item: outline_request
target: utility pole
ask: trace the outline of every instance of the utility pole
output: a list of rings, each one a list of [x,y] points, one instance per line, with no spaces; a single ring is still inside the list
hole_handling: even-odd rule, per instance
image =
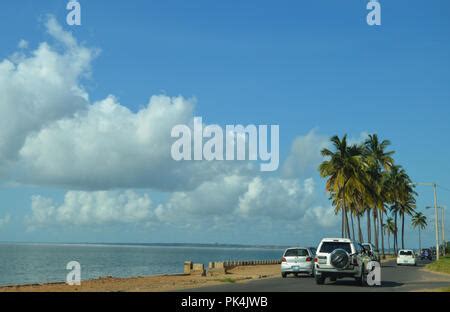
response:
[[[445,257],[446,253],[446,249],[445,232],[445,209],[448,207],[444,206],[438,206],[438,209],[441,209],[441,242],[443,245],[443,254]],[[426,209],[432,209],[435,207],[429,206],[427,206]]]
[[[445,210],[446,206],[441,206],[442,212],[442,233],[443,247],[444,248],[443,252],[444,256],[446,256],[446,252],[447,244],[445,240]]]
[[[432,186],[433,188],[434,196],[434,200],[435,220],[435,230],[436,248],[436,260],[439,260],[440,256],[439,245],[439,232],[438,213],[437,194],[437,184],[435,183],[426,183],[420,182],[418,183],[412,183],[413,185],[417,185]]]
[[[438,239],[439,241],[438,232],[438,217],[437,198],[437,187],[436,183],[433,183],[434,195],[434,199],[435,217],[436,215],[435,224],[436,240],[437,244],[436,251],[436,259],[439,260],[440,255],[439,248],[439,244]]]
[[[441,232],[443,248],[443,254],[445,257],[446,253],[446,249],[445,232],[445,210],[446,206],[439,206],[437,207],[441,209]]]

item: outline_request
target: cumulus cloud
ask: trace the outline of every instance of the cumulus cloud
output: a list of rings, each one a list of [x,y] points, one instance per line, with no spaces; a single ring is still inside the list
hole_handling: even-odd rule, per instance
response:
[[[29,44],[25,39],[24,41],[23,39],[19,41],[18,46],[19,49],[27,49],[29,45]]]
[[[62,204],[51,198],[36,196],[32,198],[31,212],[26,221],[31,228],[55,225],[86,226],[121,223],[129,224],[155,222],[179,226],[232,226],[240,222],[269,228],[278,222],[287,223],[286,229],[302,224],[312,226],[334,227],[333,210],[320,205],[322,199],[316,195],[314,180],[309,178],[320,161],[320,150],[327,145],[327,138],[314,131],[295,139],[280,174],[262,175],[249,164],[225,161],[177,162],[171,158],[171,129],[177,124],[193,124],[195,101],[181,97],[153,96],[144,108],[134,113],[112,95],[92,103],[81,82],[90,75],[91,63],[97,54],[96,50],[83,47],[51,17],[45,26],[56,44],[41,43],[35,50],[28,53],[26,41],[19,44],[21,50],[0,63],[0,114],[3,120],[0,124],[0,167],[9,168],[14,180],[26,184],[49,185],[71,190],[67,192]],[[167,200],[159,203],[154,208],[150,196],[122,190],[134,188],[149,189],[171,192]]]
[[[124,192],[114,191],[84,192],[71,191],[66,193],[63,204],[56,204],[53,199],[40,196],[32,196],[32,214],[27,217],[27,223],[31,229],[51,225],[63,225],[87,226],[92,225],[142,223],[149,219],[152,213],[152,202],[148,195],[140,195],[133,191],[129,190]]]
[[[292,144],[289,156],[287,158],[282,168],[283,177],[290,178],[303,176],[312,174],[312,172],[316,170],[322,160],[321,149],[329,147],[329,138],[323,135],[318,134],[316,130],[312,130],[304,136],[298,136]]]
[[[207,179],[207,175],[214,174],[214,165],[206,168],[205,164],[194,162],[176,162],[171,157],[170,150],[172,142],[170,135],[173,126],[180,123],[189,124],[192,118],[193,102],[180,97],[172,98],[165,96],[153,96],[147,107],[135,113],[119,103],[114,97],[110,97],[93,104],[87,110],[76,113],[74,117],[59,120],[29,136],[20,152],[21,180],[30,181],[36,184],[63,185],[71,188],[82,189],[139,188],[152,188],[162,190],[171,190],[181,188],[188,188],[197,181]]]
[[[218,175],[247,170],[245,166],[227,163],[177,162],[172,159],[170,151],[173,140],[170,134],[173,127],[178,124],[192,125],[195,101],[181,97],[152,96],[147,106],[136,112],[130,110],[112,95],[91,104],[88,95],[80,83],[83,78],[90,75],[91,62],[98,52],[81,46],[73,36],[59,25],[53,17],[46,24],[47,30],[59,48],[43,43],[28,56],[20,52],[0,63],[0,113],[2,120],[0,127],[0,169],[9,168],[10,175],[15,181],[26,184],[47,185],[79,190],[107,190],[117,188],[151,188],[165,191],[194,189],[200,183]]]
[[[210,181],[205,181],[193,190],[172,192],[167,199],[154,208],[149,195],[139,195],[132,191],[98,191],[94,192],[74,191],[67,192],[63,204],[56,204],[52,198],[37,196],[32,197],[32,212],[26,221],[31,229],[47,226],[64,225],[84,226],[117,223],[129,223],[145,225],[152,224],[163,224],[176,227],[202,230],[232,228],[238,224],[245,227],[250,226],[254,229],[271,227],[277,224],[287,224],[282,230],[308,229],[312,230],[318,226],[325,228],[335,227],[337,221],[332,208],[316,205],[320,200],[316,194],[314,181],[310,178],[304,180],[244,175],[232,174],[217,177]]]
[[[75,39],[68,33],[63,31],[53,18],[49,18],[47,28],[55,40],[63,44],[62,52],[58,52],[47,43],[42,43],[30,55],[14,54],[11,58],[0,61],[0,115],[2,119],[0,126],[0,167],[17,159],[17,154],[23,145],[28,134],[39,130],[53,121],[70,116],[88,104],[88,95],[80,84],[80,80],[89,70],[91,61],[95,53],[91,50],[78,45]],[[25,48],[25,43],[21,42],[20,46]]]
[[[0,217],[0,230],[2,229],[10,223],[11,219],[11,218],[10,214],[7,214],[2,217]]]
[[[310,178],[306,179],[302,182],[297,179],[288,179],[269,177],[264,178],[259,176],[254,177],[246,176],[232,175],[219,178],[211,182],[204,183],[194,190],[187,192],[176,192],[171,195],[167,202],[160,204],[155,211],[155,215],[160,221],[170,224],[210,224],[205,227],[211,226],[211,221],[214,225],[238,222],[244,220],[256,225],[269,222],[274,223],[279,221],[300,223],[306,220],[310,225],[319,225],[325,227],[331,227],[335,224],[324,208],[315,206],[319,199],[315,191],[314,181]],[[320,218],[327,217],[317,223],[313,220],[313,216]]]

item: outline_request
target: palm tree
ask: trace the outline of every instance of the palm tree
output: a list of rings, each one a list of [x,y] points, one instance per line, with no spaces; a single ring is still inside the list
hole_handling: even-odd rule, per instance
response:
[[[378,250],[378,234],[381,233],[382,256],[385,258],[384,247],[384,233],[382,228],[383,222],[383,216],[385,212],[385,203],[388,199],[384,195],[386,191],[384,173],[389,172],[394,164],[394,161],[392,156],[395,152],[386,150],[391,143],[389,140],[380,141],[377,134],[371,134],[365,142],[365,154],[369,167],[368,172],[371,182],[371,194],[373,198],[374,206],[373,212],[374,220],[375,243]],[[377,221],[379,218],[379,224]]]
[[[402,223],[402,248],[404,248],[404,223],[406,215],[411,215],[415,208],[415,192],[410,178],[401,166],[392,166],[391,170],[386,178],[387,199],[390,204],[391,204],[390,209],[394,215],[394,219],[396,231],[394,235],[394,247],[397,253],[398,245],[398,222],[397,215],[400,216]]]
[[[412,224],[413,228],[417,228],[419,233],[419,248],[420,252],[422,250],[421,245],[421,230],[425,229],[425,228],[427,225],[427,220],[426,216],[422,213],[420,212],[416,212],[412,218]]]
[[[392,217],[388,217],[386,221],[386,224],[384,225],[386,233],[388,237],[388,250],[390,250],[390,234],[394,234],[396,231],[396,229],[394,221]]]
[[[405,219],[406,215],[413,215],[413,213],[416,207],[416,202],[414,196],[410,195],[403,202],[400,206],[400,210],[399,212],[402,219],[402,249],[406,248],[405,247],[405,243],[404,239],[405,237],[404,233],[405,227]]]
[[[336,214],[342,213],[341,236],[356,239],[356,235],[354,219],[356,217],[358,229],[358,240],[363,241],[360,218],[365,212],[367,216],[367,233],[368,243],[373,236],[376,249],[379,250],[379,238],[381,234],[381,246],[383,259],[385,257],[384,238],[384,217],[388,207],[394,217],[389,219],[395,225],[390,227],[387,235],[394,234],[394,249],[396,254],[398,249],[398,215],[402,223],[402,245],[404,249],[404,241],[405,217],[412,214],[415,208],[415,193],[409,177],[401,166],[395,166],[392,156],[395,152],[386,150],[391,142],[387,140],[380,141],[377,135],[373,134],[361,145],[348,145],[346,134],[341,138],[334,136],[330,139],[333,145],[333,149],[322,149],[321,154],[326,158],[319,167],[320,174],[323,178],[327,178],[326,185],[326,190],[330,195]],[[373,226],[373,235],[371,230]]]
[[[347,143],[347,135],[344,135],[341,140],[338,136],[334,136],[330,139],[334,147],[334,151],[325,148],[321,152],[322,156],[329,158],[322,163],[319,168],[320,174],[323,177],[327,177],[326,190],[330,193],[331,197],[334,201],[336,208],[336,212],[342,211],[342,225],[341,229],[342,237],[350,237],[350,231],[348,219],[347,203],[346,201],[349,196],[349,189],[362,189],[363,186],[358,176],[360,171],[359,169],[361,165],[362,149],[358,146],[349,146]]]
[[[394,204],[395,205],[391,205],[389,209],[390,209],[391,214],[393,214],[394,216],[393,224],[394,223],[392,232],[393,236],[394,254],[397,255],[398,251],[398,225],[397,227],[398,221],[397,217],[398,215],[398,206]]]

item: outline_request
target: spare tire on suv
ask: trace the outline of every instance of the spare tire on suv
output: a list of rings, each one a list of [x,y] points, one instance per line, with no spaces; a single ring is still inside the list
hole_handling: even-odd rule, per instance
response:
[[[330,255],[330,262],[333,266],[334,267],[338,269],[343,269],[347,268],[350,262],[350,257],[348,253],[345,250],[341,249],[335,249]]]

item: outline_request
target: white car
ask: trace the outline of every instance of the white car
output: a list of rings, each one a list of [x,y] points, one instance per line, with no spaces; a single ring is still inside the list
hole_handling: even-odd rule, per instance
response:
[[[400,250],[397,257],[397,265],[412,265],[416,266],[417,264],[416,256],[413,250]]]
[[[286,250],[283,255],[281,265],[281,272],[283,279],[289,274],[293,274],[297,276],[302,273],[310,274],[309,275],[314,277],[314,266],[315,248],[293,247]]]
[[[315,274],[316,284],[323,285],[328,277],[332,282],[336,282],[337,279],[349,277],[354,278],[360,285],[365,286],[367,283],[367,271],[368,263],[374,260],[371,257],[361,244],[352,241],[352,240],[344,238],[323,238],[317,250],[315,261]]]

